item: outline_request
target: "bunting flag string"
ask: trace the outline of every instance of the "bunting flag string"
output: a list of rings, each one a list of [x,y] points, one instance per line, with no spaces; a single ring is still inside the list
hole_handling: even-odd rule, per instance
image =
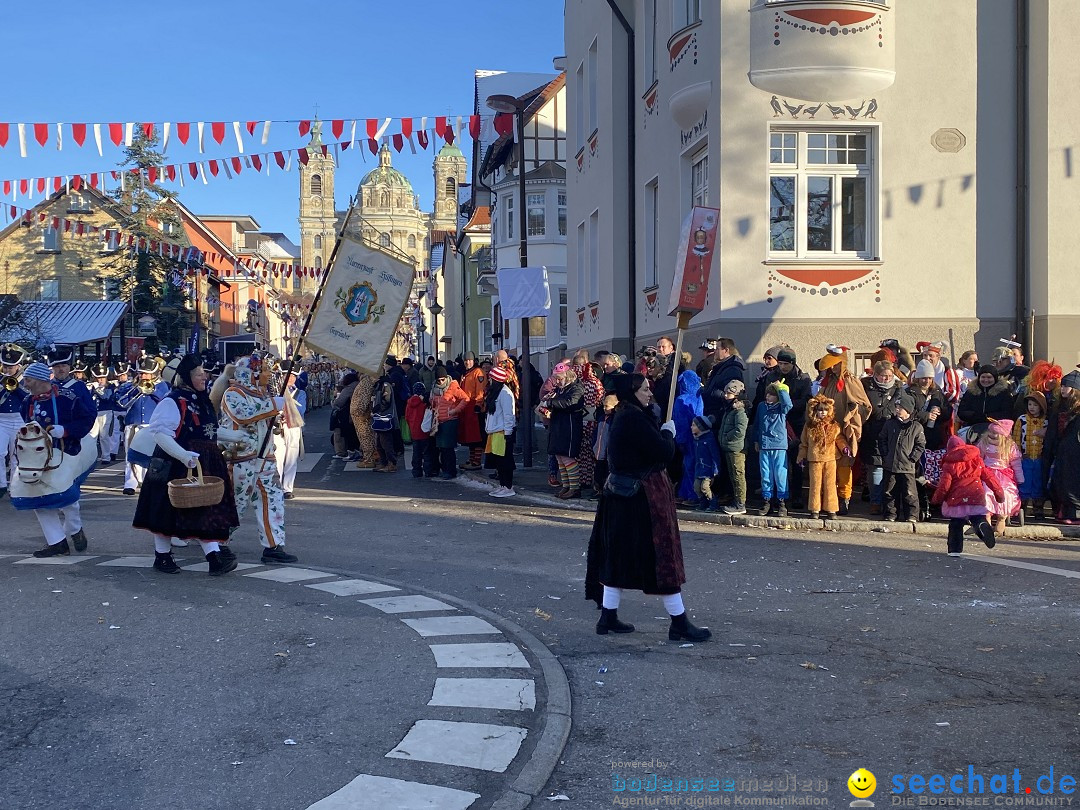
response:
[[[351,133],[349,143],[356,142],[356,131],[358,122],[367,137],[362,140],[380,141],[385,136],[400,136],[399,141],[411,141],[414,134],[423,141],[438,139],[452,143],[465,131],[474,139],[490,139],[490,133],[506,134],[513,131],[513,116],[508,113],[433,116],[434,126],[428,127],[428,116],[398,118],[378,117],[337,118],[317,122],[329,125],[335,139],[340,139],[348,127]],[[167,146],[173,134],[182,145],[187,145],[191,136],[191,122],[166,122],[104,122],[96,123],[0,122],[0,150],[8,146],[12,128],[16,130],[20,157],[27,157],[27,131],[31,133],[32,141],[44,149],[52,139],[58,152],[71,143],[80,148],[86,145],[88,128],[93,134],[93,143],[102,155],[102,132],[106,131],[108,140],[115,147],[130,146],[136,131],[148,137],[160,132],[163,148]],[[240,154],[246,152],[244,137],[255,138],[261,120],[209,122],[209,136],[216,144],[222,144],[228,130],[232,129]],[[260,144],[266,146],[272,124],[296,126],[300,136],[304,137],[313,131],[316,121],[312,119],[263,119]],[[207,122],[199,121],[195,123],[197,146],[200,153],[204,153]]]

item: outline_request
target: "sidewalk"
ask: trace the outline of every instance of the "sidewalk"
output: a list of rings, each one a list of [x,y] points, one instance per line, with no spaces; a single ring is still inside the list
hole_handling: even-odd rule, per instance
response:
[[[938,519],[928,523],[912,522],[886,522],[869,516],[869,505],[855,498],[851,502],[852,515],[836,520],[810,519],[806,510],[792,510],[792,514],[786,518],[758,516],[756,506],[748,506],[748,515],[732,516],[721,513],[697,512],[679,508],[678,513],[681,524],[706,523],[735,527],[766,528],[807,531],[880,532],[906,533],[945,538],[948,531],[948,521]],[[588,491],[583,491],[583,499],[566,501],[558,499],[554,494],[556,490],[548,485],[547,456],[538,450],[534,455],[534,466],[526,470],[521,465],[521,456],[517,457],[518,466],[515,472],[514,487],[521,497],[535,503],[581,511],[595,512],[595,502],[587,500]],[[1080,540],[1080,526],[1069,526],[1048,522],[1029,522],[1023,526],[1007,526],[1004,536],[1016,539],[1047,540]],[[482,470],[474,472],[462,472],[461,475],[494,488],[496,484],[490,477],[490,471]]]

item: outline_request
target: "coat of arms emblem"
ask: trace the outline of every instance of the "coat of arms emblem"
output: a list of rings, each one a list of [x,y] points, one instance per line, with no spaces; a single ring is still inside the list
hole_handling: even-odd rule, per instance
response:
[[[350,325],[362,325],[370,322],[377,323],[380,317],[385,311],[385,305],[378,305],[378,296],[376,291],[368,281],[355,284],[347,291],[340,287],[335,296],[335,304],[340,310]]]

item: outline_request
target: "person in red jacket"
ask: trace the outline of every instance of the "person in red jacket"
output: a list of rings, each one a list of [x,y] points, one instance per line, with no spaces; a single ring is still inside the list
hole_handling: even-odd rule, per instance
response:
[[[987,520],[986,491],[984,485],[992,492],[999,503],[1004,501],[1005,496],[1000,484],[984,465],[978,448],[967,444],[957,435],[948,440],[946,453],[943,459],[939,483],[931,499],[932,504],[941,504],[942,516],[950,518],[947,550],[949,556],[959,556],[963,550],[963,531],[965,523],[970,522],[979,537],[989,549],[995,546],[994,532]]]
[[[422,429],[425,413],[428,409],[426,388],[423,382],[415,382],[412,387],[412,395],[406,403],[405,416],[412,440],[412,457],[411,466],[413,478],[422,478],[424,474],[424,466],[430,440],[429,433]],[[429,470],[429,476],[434,474]]]

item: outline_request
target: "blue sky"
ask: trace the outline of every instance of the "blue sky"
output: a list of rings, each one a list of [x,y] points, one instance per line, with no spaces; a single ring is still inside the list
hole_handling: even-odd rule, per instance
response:
[[[418,0],[403,2],[298,3],[279,0],[191,0],[163,4],[108,0],[91,3],[60,0],[46,6],[13,5],[4,8],[4,61],[8,74],[0,108],[0,122],[207,122],[205,154],[172,140],[168,155],[171,163],[237,155],[231,121],[312,119],[317,102],[320,119],[454,115],[467,115],[472,110],[474,69],[553,73],[552,58],[563,54],[563,3],[558,0]],[[253,214],[264,230],[281,231],[297,239],[297,177],[294,160],[291,172],[256,173],[247,169],[230,181],[222,174],[207,183],[187,182],[179,197],[195,213]],[[63,151],[56,151],[53,130],[45,147],[38,147],[28,126],[28,156],[21,159],[14,126],[7,145],[0,150],[0,180],[107,171],[123,156],[104,134],[104,157],[99,157],[91,134],[82,148],[75,146],[65,126]],[[369,151],[351,149],[343,153],[337,175],[337,204],[343,208],[360,179],[376,162]],[[432,202],[431,151],[411,155],[407,145],[393,163],[411,179],[425,209]],[[244,131],[245,153],[294,148],[305,143],[295,124],[274,124],[266,148]],[[226,139],[217,145],[208,134],[210,121],[229,121]],[[309,22],[318,34],[301,38],[299,30]],[[460,143],[468,157],[468,136]]]

